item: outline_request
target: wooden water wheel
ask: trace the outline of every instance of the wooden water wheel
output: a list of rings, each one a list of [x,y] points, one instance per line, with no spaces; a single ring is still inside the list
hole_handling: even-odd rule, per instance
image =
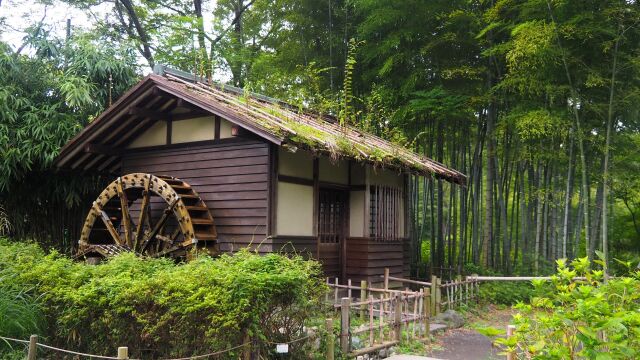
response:
[[[107,186],[94,202],[85,221],[79,242],[78,257],[90,258],[107,257],[125,251],[133,251],[139,254],[153,257],[168,256],[176,258],[185,258],[191,249],[201,249],[211,254],[217,253],[216,242],[217,237],[213,219],[206,205],[190,185],[179,179],[167,176],[158,176],[142,173],[133,173],[120,177]]]

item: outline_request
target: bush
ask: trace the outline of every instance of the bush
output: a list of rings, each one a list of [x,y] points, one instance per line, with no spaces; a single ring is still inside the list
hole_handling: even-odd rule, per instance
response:
[[[536,294],[536,292],[532,284],[526,281],[502,282],[497,281],[495,282],[485,282],[480,284],[479,291],[479,297],[481,302],[499,305],[514,305],[519,302],[524,302],[528,303],[532,297]]]
[[[518,304],[516,307],[520,312],[513,317],[516,327],[515,336],[497,341],[508,347],[507,351],[516,351],[519,357],[525,359],[640,359],[640,313],[637,308],[640,301],[640,271],[636,271],[625,277],[611,278],[607,282],[603,282],[603,270],[590,270],[587,258],[574,260],[569,267],[564,260],[557,260],[557,274],[552,277],[553,290],[546,296],[533,298],[530,304]],[[533,281],[536,287],[543,286],[543,281]],[[576,276],[583,276],[586,280],[574,280]]]
[[[149,358],[164,356],[189,356],[230,348],[251,339],[259,344],[291,340],[300,336],[305,322],[312,314],[317,314],[326,287],[321,277],[321,268],[317,262],[274,254],[262,256],[244,250],[232,255],[223,255],[216,259],[200,257],[188,263],[177,265],[166,259],[143,259],[131,254],[123,254],[97,266],[78,263],[57,253],[45,254],[37,245],[0,243],[0,278],[11,279],[15,287],[30,289],[30,294],[40,298],[47,323],[46,342],[63,347],[100,354],[113,354],[117,346],[129,346],[131,356]],[[264,345],[261,352],[269,352]]]

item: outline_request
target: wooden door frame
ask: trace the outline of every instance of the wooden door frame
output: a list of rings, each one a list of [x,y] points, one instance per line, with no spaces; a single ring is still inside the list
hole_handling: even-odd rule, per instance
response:
[[[343,283],[346,281],[347,265],[347,241],[349,237],[350,215],[350,191],[342,185],[336,184],[335,186],[323,183],[321,187],[317,186],[317,192],[314,188],[314,195],[316,192],[318,196],[314,196],[315,200],[314,217],[314,224],[316,235],[317,259],[320,260],[320,251],[321,243],[319,229],[319,220],[318,218],[320,214],[319,209],[320,204],[319,197],[320,190],[331,190],[342,193],[344,197],[344,214],[342,224],[341,235],[339,238],[338,250],[340,278]]]

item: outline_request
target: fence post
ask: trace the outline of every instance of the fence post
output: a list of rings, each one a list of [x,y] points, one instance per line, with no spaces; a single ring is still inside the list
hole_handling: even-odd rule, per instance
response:
[[[389,268],[385,268],[384,273],[384,290],[388,290],[389,288]]]
[[[118,349],[117,358],[120,360],[120,359],[125,360],[129,359],[128,352],[128,347],[118,347]]]
[[[508,338],[512,337],[515,331],[515,325],[507,325],[507,335],[506,333],[507,338]],[[507,352],[506,359],[509,360],[514,360],[516,359],[515,355],[517,355],[513,352],[509,352],[508,354]]]
[[[479,288],[477,279],[478,275],[479,274],[472,274],[473,281],[472,284],[472,298],[474,298],[476,303],[477,304],[479,300]]]
[[[327,333],[326,344],[326,359],[329,360],[334,360],[335,344],[335,340],[333,330],[333,319],[331,318],[327,318],[326,321],[326,329]]]
[[[340,344],[343,355],[349,354],[350,349],[350,341],[349,337],[350,323],[349,314],[351,299],[347,297],[343,297],[341,300],[341,323]]]
[[[436,296],[437,292],[436,290],[438,285],[437,282],[437,276],[433,275],[432,274],[431,281],[431,293],[430,291],[431,299],[431,314],[435,315],[437,314],[436,309]]]
[[[442,310],[441,305],[442,307],[441,300],[441,296],[442,296],[441,292],[441,288],[442,282],[441,284],[442,279],[438,278],[436,278],[436,308],[435,315],[439,314]]]
[[[401,341],[402,337],[402,296],[400,293],[396,293],[395,296],[395,315],[395,340],[400,341]]]
[[[361,286],[360,295],[360,302],[364,303],[365,302],[367,301],[367,281],[365,280],[361,280],[360,288]],[[362,304],[361,307],[360,312],[360,316],[361,320],[365,320],[365,314],[366,304]]]
[[[28,353],[28,360],[36,360],[38,335],[31,335],[29,340]]]
[[[424,293],[424,314],[425,322],[424,320],[425,328],[426,338],[430,340],[430,324],[431,308],[431,304],[430,289],[425,287],[423,291]]]

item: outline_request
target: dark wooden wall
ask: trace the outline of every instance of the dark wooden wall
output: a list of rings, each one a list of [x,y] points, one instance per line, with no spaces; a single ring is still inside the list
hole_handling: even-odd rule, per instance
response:
[[[384,268],[389,267],[391,276],[400,277],[404,277],[406,264],[405,257],[405,240],[400,239],[396,241],[378,241],[365,238],[349,238],[347,241],[347,277],[355,281],[364,280],[376,283],[380,282],[380,275],[384,274]]]
[[[156,175],[166,175],[173,176],[185,181],[195,189],[210,209],[215,222],[219,238],[220,250],[229,251],[252,244],[256,246],[260,243],[259,252],[272,252],[271,242],[265,241],[268,212],[269,160],[269,144],[260,140],[254,140],[236,138],[227,140],[197,144],[168,146],[161,148],[132,150],[122,158],[122,173],[144,172]]]

